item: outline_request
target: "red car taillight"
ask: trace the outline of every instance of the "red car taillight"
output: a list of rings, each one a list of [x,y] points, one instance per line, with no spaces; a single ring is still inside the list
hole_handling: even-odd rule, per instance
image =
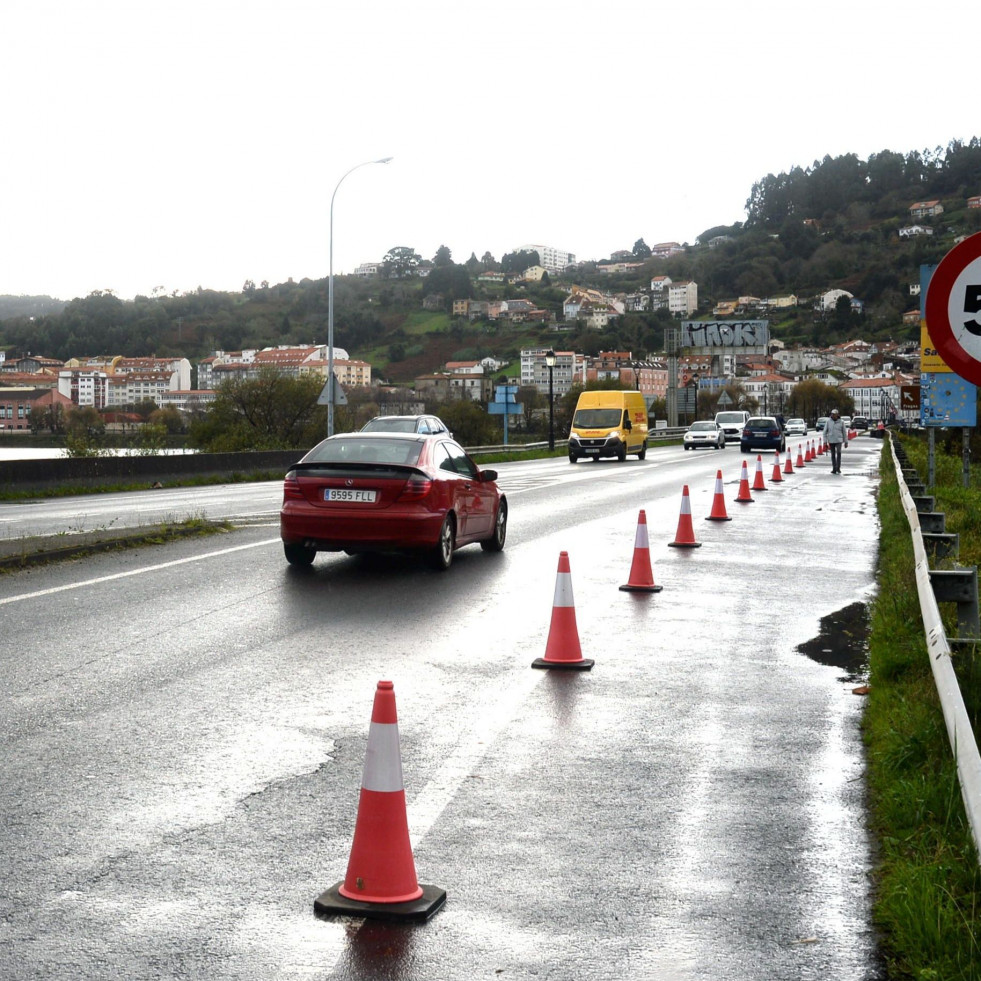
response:
[[[408,479],[398,499],[400,503],[420,501],[425,498],[430,492],[434,482],[429,478],[422,475],[415,475]]]
[[[304,496],[301,490],[297,476],[295,472],[288,472],[284,480],[284,486],[283,490],[284,502],[287,500],[302,500]]]

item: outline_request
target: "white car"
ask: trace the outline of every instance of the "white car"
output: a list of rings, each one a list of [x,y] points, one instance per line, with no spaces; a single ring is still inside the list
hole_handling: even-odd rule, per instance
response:
[[[787,421],[785,429],[786,435],[791,436],[795,435],[806,436],[808,431],[806,421],[801,418],[792,418]]]
[[[683,436],[684,450],[697,449],[703,446],[718,449],[724,448],[726,444],[725,432],[715,421],[708,420],[693,422]]]

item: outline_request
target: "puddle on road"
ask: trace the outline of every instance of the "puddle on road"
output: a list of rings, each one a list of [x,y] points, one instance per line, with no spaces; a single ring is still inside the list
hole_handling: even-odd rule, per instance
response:
[[[868,658],[869,615],[867,603],[854,603],[821,619],[819,636],[798,646],[796,650],[821,664],[841,669],[846,673],[838,679],[847,683],[863,680],[867,672]]]

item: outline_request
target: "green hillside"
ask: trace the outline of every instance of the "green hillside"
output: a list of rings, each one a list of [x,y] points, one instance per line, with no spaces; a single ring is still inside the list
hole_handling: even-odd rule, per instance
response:
[[[452,300],[526,297],[561,321],[563,300],[572,284],[626,293],[647,290],[654,275],[698,282],[700,316],[709,317],[719,300],[796,294],[800,305],[770,322],[773,336],[788,342],[827,344],[851,337],[900,339],[912,336],[901,315],[918,304],[909,287],[919,283],[920,265],[937,263],[960,236],[981,230],[981,209],[967,207],[968,198],[981,194],[981,139],[933,151],[882,152],[864,160],[850,154],[761,178],[748,192],[745,223],[709,228],[669,259],[653,259],[643,237],[629,250],[640,266],[628,275],[607,275],[597,262],[581,263],[575,271],[541,283],[484,284],[477,281],[480,271],[524,268],[526,257],[514,254],[455,262],[446,247],[439,250],[428,278],[413,277],[401,262],[388,268],[404,278],[335,277],[335,344],[356,358],[370,361],[382,379],[399,383],[440,368],[446,361],[492,356],[514,362],[522,347],[542,345],[575,348],[591,354],[603,349],[630,349],[637,357],[661,351],[667,313],[629,313],[602,334],[571,323],[560,337],[546,328],[453,318]],[[328,280],[304,280],[257,287],[249,282],[241,294],[203,290],[176,296],[138,297],[130,303],[102,291],[63,304],[48,298],[0,297],[0,348],[58,358],[91,354],[185,355],[195,362],[213,351],[327,341]],[[865,305],[860,316],[843,309],[822,317],[813,310],[813,298],[834,287],[848,290]],[[943,213],[915,221],[933,233],[900,238],[899,230],[912,224],[911,204],[939,199]],[[438,310],[423,309],[423,299],[437,292],[442,299]]]

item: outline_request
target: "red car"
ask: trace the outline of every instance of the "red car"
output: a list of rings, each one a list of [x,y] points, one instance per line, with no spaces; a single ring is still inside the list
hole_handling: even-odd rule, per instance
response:
[[[319,443],[286,473],[280,518],[285,557],[293,565],[309,566],[318,551],[370,552],[403,551],[424,553],[435,567],[442,570],[450,566],[455,549],[477,541],[485,551],[501,551],[505,545],[508,509],[506,499],[496,486],[497,471],[479,469],[463,448],[446,434],[360,433],[337,434]]]

